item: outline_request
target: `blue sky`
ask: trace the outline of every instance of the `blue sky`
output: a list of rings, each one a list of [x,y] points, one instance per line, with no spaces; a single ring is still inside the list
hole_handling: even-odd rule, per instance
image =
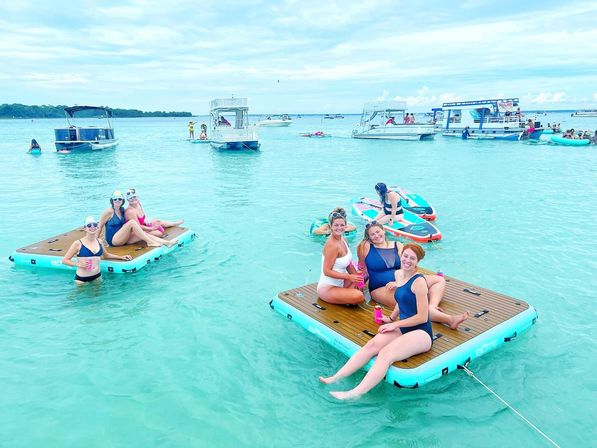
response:
[[[412,111],[425,111],[446,101],[498,97],[519,97],[524,109],[597,108],[597,21],[597,1],[464,1],[459,3],[442,1],[361,0],[352,2],[331,0],[217,1],[109,1],[53,1],[7,0],[0,5],[0,68],[1,102],[32,104],[88,104],[148,110],[183,110],[206,115],[210,99],[232,95],[248,97],[251,113],[359,113],[365,101],[380,99],[406,99]]]

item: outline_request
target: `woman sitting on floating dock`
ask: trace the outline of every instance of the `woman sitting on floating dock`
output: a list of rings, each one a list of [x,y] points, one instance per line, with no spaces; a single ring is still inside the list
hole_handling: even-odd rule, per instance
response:
[[[104,249],[98,237],[99,233],[99,224],[93,216],[88,216],[85,220],[84,226],[85,236],[82,238],[73,242],[63,258],[62,263],[68,266],[76,267],[75,283],[79,285],[95,281],[101,281],[101,274],[99,262],[102,258],[121,260],[131,260],[131,256],[127,255],[121,256],[113,254]],[[77,261],[72,260],[77,256]]]
[[[177,243],[177,239],[171,240],[166,240],[145,232],[141,227],[137,220],[125,221],[124,197],[120,191],[115,191],[110,198],[111,207],[105,210],[102,214],[99,223],[98,236],[105,226],[105,238],[107,243],[111,246],[121,246],[134,243],[141,241],[145,241],[149,247],[157,247],[163,245],[171,247]]]
[[[360,266],[364,266],[369,276],[369,289],[372,299],[387,307],[393,308],[396,304],[393,291],[385,286],[394,281],[395,271],[399,269],[401,265],[400,260],[404,247],[399,241],[388,241],[382,225],[376,221],[366,224],[362,241],[358,244],[357,253]],[[437,275],[423,275],[429,290],[429,312],[431,321],[448,325],[451,329],[455,329],[470,316],[468,312],[458,315],[448,315],[438,307],[445,293],[446,282],[443,276]]]
[[[401,267],[395,273],[395,281],[388,284],[388,288],[394,291],[394,295],[397,305],[389,316],[383,316],[384,324],[379,327],[378,334],[353,355],[343,367],[331,377],[320,377],[320,381],[326,384],[330,384],[350,375],[366,365],[372,358],[376,356],[375,362],[363,379],[360,384],[351,390],[330,392],[332,396],[341,400],[357,398],[370,390],[382,380],[393,363],[430,350],[433,342],[433,336],[428,306],[428,289],[423,275],[417,273],[418,262],[424,257],[425,251],[417,244],[406,244],[402,250]]]
[[[125,211],[125,217],[126,221],[136,220],[144,231],[151,235],[160,237],[164,235],[165,231],[165,228],[170,227],[178,226],[184,223],[184,220],[170,221],[155,219],[147,223],[146,215],[143,209],[137,193],[135,189],[131,188],[126,193],[126,198],[129,204]]]
[[[316,292],[322,300],[335,304],[357,304],[364,301],[363,293],[355,287],[363,281],[362,275],[358,273],[352,264],[352,255],[347,242],[343,235],[347,227],[346,214],[333,210],[328,219],[331,233],[324,245],[322,259],[322,269]]]

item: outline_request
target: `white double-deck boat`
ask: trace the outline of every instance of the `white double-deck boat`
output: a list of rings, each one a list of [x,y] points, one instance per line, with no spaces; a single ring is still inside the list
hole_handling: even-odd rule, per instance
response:
[[[258,122],[257,121],[257,125],[263,127],[286,127],[292,125],[292,119],[286,114],[282,115],[274,115],[268,116],[264,119]]]
[[[117,147],[118,141],[114,136],[114,132],[111,121],[112,117],[112,111],[108,108],[104,107],[86,106],[73,106],[64,109],[68,125],[68,127],[58,128],[54,129],[55,135],[55,145],[58,152],[66,153],[107,149]],[[107,126],[76,126],[75,121],[75,114],[79,112],[93,110],[102,111],[102,116],[92,118],[105,118],[107,122]]]
[[[580,110],[575,112],[570,116],[577,117],[597,117],[597,109],[593,109],[595,110]]]
[[[468,139],[517,140],[523,138],[538,139],[543,131],[540,121],[533,120],[534,129],[529,136],[524,134],[527,127],[526,122],[518,112],[513,112],[513,108],[518,107],[519,98],[508,98],[506,99],[494,99],[471,101],[443,103],[442,108],[443,118],[441,130],[443,136],[463,138],[463,131],[468,130]]]
[[[260,147],[258,136],[257,127],[249,125],[248,116],[248,107],[246,98],[225,98],[223,99],[216,99],[210,102],[211,146],[218,149],[233,150],[241,150],[245,149],[256,150]]]
[[[373,102],[365,103],[363,111],[359,125],[352,131],[352,138],[369,139],[411,140],[422,140],[433,139],[434,135],[434,128],[432,124],[404,123],[407,109],[405,102],[397,101],[379,101]]]

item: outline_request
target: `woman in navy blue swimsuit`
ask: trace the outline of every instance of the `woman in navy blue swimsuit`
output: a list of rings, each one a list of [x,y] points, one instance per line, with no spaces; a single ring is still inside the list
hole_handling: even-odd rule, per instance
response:
[[[408,244],[403,247],[401,258],[401,267],[395,273],[395,281],[390,283],[386,286],[393,291],[397,305],[389,316],[384,317],[384,324],[379,327],[378,334],[353,355],[343,367],[331,377],[320,377],[321,382],[330,384],[350,375],[366,365],[372,358],[376,356],[375,362],[363,379],[360,384],[351,390],[330,392],[332,396],[341,400],[357,398],[371,389],[383,379],[390,366],[396,361],[429,351],[432,345],[432,332],[428,309],[428,292],[427,285],[422,275],[417,273],[418,262],[424,257],[425,251],[417,244]]]
[[[87,216],[84,226],[85,236],[73,242],[63,258],[62,263],[66,265],[76,267],[75,284],[83,284],[95,281],[101,281],[101,272],[99,262],[101,258],[121,260],[132,260],[130,255],[121,256],[113,254],[104,249],[98,238],[99,232],[99,225],[96,219],[91,216]],[[77,257],[76,262],[72,259]]]
[[[395,307],[394,293],[385,286],[390,282],[394,282],[394,272],[400,268],[400,257],[404,246],[396,241],[388,241],[383,226],[375,221],[366,225],[363,240],[358,244],[357,253],[360,265],[365,267],[369,278],[368,288],[372,298],[377,302],[388,307]],[[468,311],[458,315],[450,315],[442,311],[439,306],[444,294],[446,282],[442,276],[431,274],[424,274],[424,278],[429,289],[429,312],[432,321],[448,325],[454,330],[469,317]]]

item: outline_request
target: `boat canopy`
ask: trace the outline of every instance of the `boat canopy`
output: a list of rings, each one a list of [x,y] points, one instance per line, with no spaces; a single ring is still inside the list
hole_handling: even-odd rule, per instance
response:
[[[230,111],[234,111],[239,109],[248,110],[248,103],[247,98],[225,98],[223,99],[215,99],[210,102],[210,109],[213,111],[217,110],[221,112]]]
[[[445,111],[445,109],[455,109],[459,110],[480,109],[484,107],[495,110],[507,110],[513,106],[514,107],[518,106],[519,100],[518,98],[509,98],[507,99],[494,99],[471,101],[457,102],[443,103],[442,107]]]
[[[64,108],[65,113],[70,117],[74,118],[74,114],[80,111],[87,110],[102,110],[106,112],[107,116],[107,117],[111,118],[112,116],[112,110],[106,107],[100,106],[75,106],[71,107],[68,107]]]
[[[373,102],[369,102],[364,105],[363,113],[369,113],[387,111],[404,111],[408,108],[406,102],[402,101],[377,101]]]

